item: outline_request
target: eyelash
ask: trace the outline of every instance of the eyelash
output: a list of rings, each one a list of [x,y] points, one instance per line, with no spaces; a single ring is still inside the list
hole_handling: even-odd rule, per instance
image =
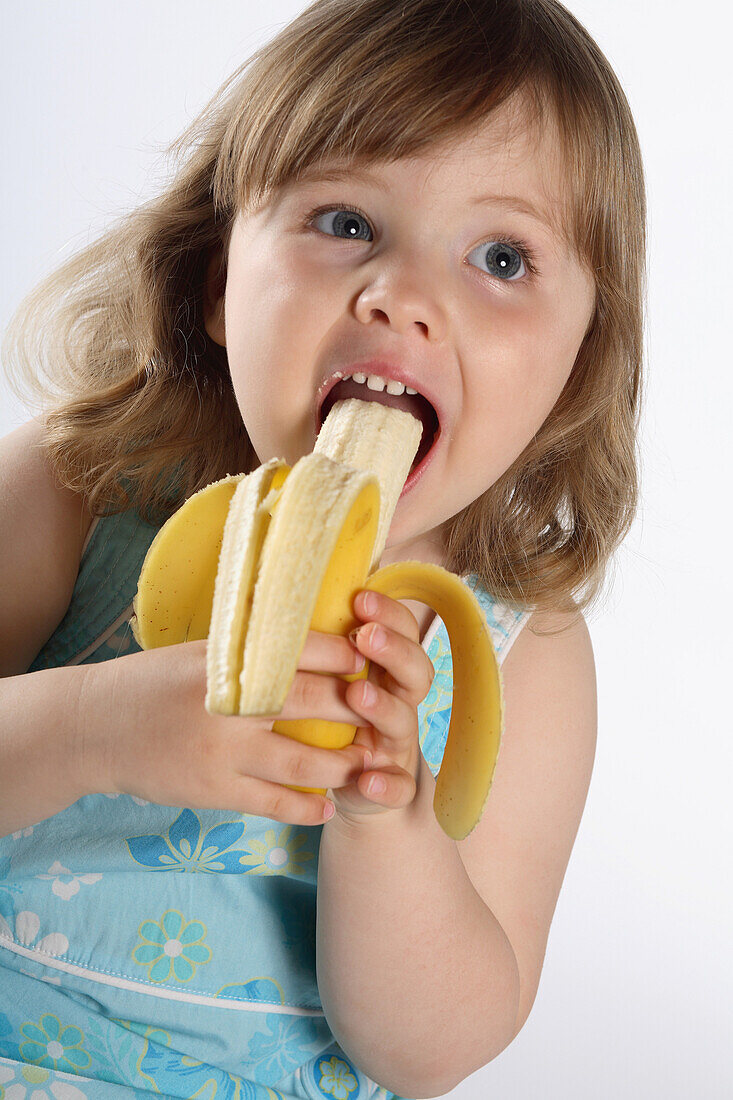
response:
[[[537,264],[536,252],[524,241],[505,234],[502,234],[486,243],[498,243],[507,244],[518,252],[522,258],[526,268],[532,277],[536,278],[540,274]],[[312,224],[315,219],[322,214],[338,210],[344,212],[358,214],[371,228],[371,223],[366,214],[357,207],[345,204],[333,204],[331,205],[318,207],[306,215],[304,225],[309,228],[314,228]],[[510,279],[512,280],[498,280],[504,282],[521,282],[522,280]],[[349,238],[333,237],[338,240],[345,240]]]

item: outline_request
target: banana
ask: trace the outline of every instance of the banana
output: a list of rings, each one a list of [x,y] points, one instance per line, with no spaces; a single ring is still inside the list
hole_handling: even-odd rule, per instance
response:
[[[143,650],[186,641],[202,640],[208,638],[215,583],[224,527],[231,501],[238,484],[248,475],[228,476],[194,493],[160,528],[146,554],[133,603],[133,615],[130,620],[133,636]]]
[[[383,552],[394,512],[401,492],[420,444],[422,432],[420,422],[409,413],[376,402],[351,399],[336,403],[339,407],[335,416],[329,413],[317,437],[313,452],[325,455],[336,462],[363,471],[376,477],[380,491],[379,523],[369,568],[370,573],[377,569]]]
[[[255,579],[270,518],[270,510],[278,489],[289,472],[289,467],[276,458],[263,465],[240,482],[233,495],[226,518],[219,560],[227,564],[217,573],[212,602],[209,606],[211,621],[208,629],[206,710],[210,713],[234,714],[239,712],[239,671],[246,627],[249,616]]]
[[[354,596],[363,588],[430,605],[444,622],[451,646],[454,674],[451,721],[433,802],[435,816],[444,832],[455,841],[465,838],[480,820],[491,788],[504,722],[502,681],[491,636],[483,611],[471,590],[453,573],[432,563],[401,561],[377,570],[400,494],[420,442],[422,424],[407,411],[353,398],[334,404],[311,452],[291,466],[274,458],[249,474],[229,475],[192,495],[158,532],[144,560],[133,605],[132,632],[142,649],[208,637],[206,709],[209,713],[275,716],[283,709],[309,629],[345,635],[360,623],[352,611]],[[315,719],[273,721],[272,729],[306,743],[339,749],[354,741],[355,725]],[[369,661],[359,673],[341,676],[346,682],[367,677]],[[293,787],[326,795],[325,789]]]

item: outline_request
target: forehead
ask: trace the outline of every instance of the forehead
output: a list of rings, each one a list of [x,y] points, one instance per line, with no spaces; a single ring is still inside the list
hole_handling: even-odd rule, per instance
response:
[[[395,185],[417,196],[452,196],[471,205],[484,201],[528,214],[545,224],[561,244],[572,252],[574,248],[570,226],[569,190],[560,135],[553,113],[547,110],[541,118],[523,101],[516,98],[505,103],[480,122],[447,137],[416,155],[394,160],[357,158],[348,162],[337,160],[313,163],[299,173],[297,181],[290,181],[286,188],[321,180],[360,179],[384,190]]]
[[[570,193],[568,172],[559,129],[553,112],[547,110],[541,118],[519,101],[509,101],[463,135],[447,140],[434,155],[436,169],[460,166],[469,191],[474,195],[510,196],[537,213],[566,244],[570,245]]]

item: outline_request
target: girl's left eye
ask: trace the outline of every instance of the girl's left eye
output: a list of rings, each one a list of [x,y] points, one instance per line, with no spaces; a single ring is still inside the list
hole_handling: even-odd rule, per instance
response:
[[[469,257],[480,253],[481,260],[487,265],[488,273],[501,281],[509,282],[520,281],[515,277],[522,266],[534,276],[538,274],[533,250],[523,241],[502,235],[499,239],[483,243],[472,250]],[[306,219],[306,226],[314,226],[321,231],[317,223],[319,219],[332,218],[331,225],[335,235],[346,239],[371,241],[373,237],[367,216],[356,208],[334,207],[322,207],[310,213]]]
[[[337,230],[337,236],[343,231],[345,239],[372,240],[371,231],[367,218],[362,212],[355,209],[336,207],[324,207],[312,212],[308,215],[306,224],[311,226],[321,218],[330,217],[335,214],[332,224]]]
[[[501,281],[510,282],[520,281],[523,273],[520,268],[525,267],[524,275],[528,272],[534,276],[539,274],[534,260],[534,253],[526,243],[503,235],[497,240],[482,244],[470,252],[468,258],[478,253],[488,269],[488,273]],[[519,276],[515,277],[519,270]]]

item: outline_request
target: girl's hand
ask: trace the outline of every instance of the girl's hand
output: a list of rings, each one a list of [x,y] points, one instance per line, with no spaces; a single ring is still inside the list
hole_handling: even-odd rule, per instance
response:
[[[353,744],[363,746],[372,753],[373,761],[370,767],[344,787],[332,791],[337,814],[351,822],[394,809],[408,807],[415,798],[421,759],[418,732],[417,707],[429,692],[434,675],[432,662],[420,644],[418,624],[413,614],[403,603],[379,593],[362,589],[354,600],[354,613],[368,622],[359,629],[354,644],[370,662],[368,678],[347,684],[345,696],[348,706],[365,718],[368,724],[359,726]],[[383,791],[369,791],[369,785],[373,777],[384,782]],[[373,702],[363,698],[365,684],[374,690]],[[366,611],[365,598],[374,602],[374,610]],[[375,630],[383,632],[383,641],[375,637]]]
[[[357,725],[362,718],[343,700],[348,682],[328,673],[355,673],[364,664],[347,638],[310,630],[283,711],[271,716],[210,715],[205,709],[206,679],[206,641],[195,641],[137,652],[109,661],[84,666],[76,701],[71,741],[76,773],[84,793],[127,793],[162,805],[222,809],[268,817],[289,824],[323,825],[326,799],[322,794],[292,790],[285,784],[330,790],[344,787],[362,772],[366,749],[353,744],[337,750],[307,745],[271,729],[276,719],[320,718]]]

